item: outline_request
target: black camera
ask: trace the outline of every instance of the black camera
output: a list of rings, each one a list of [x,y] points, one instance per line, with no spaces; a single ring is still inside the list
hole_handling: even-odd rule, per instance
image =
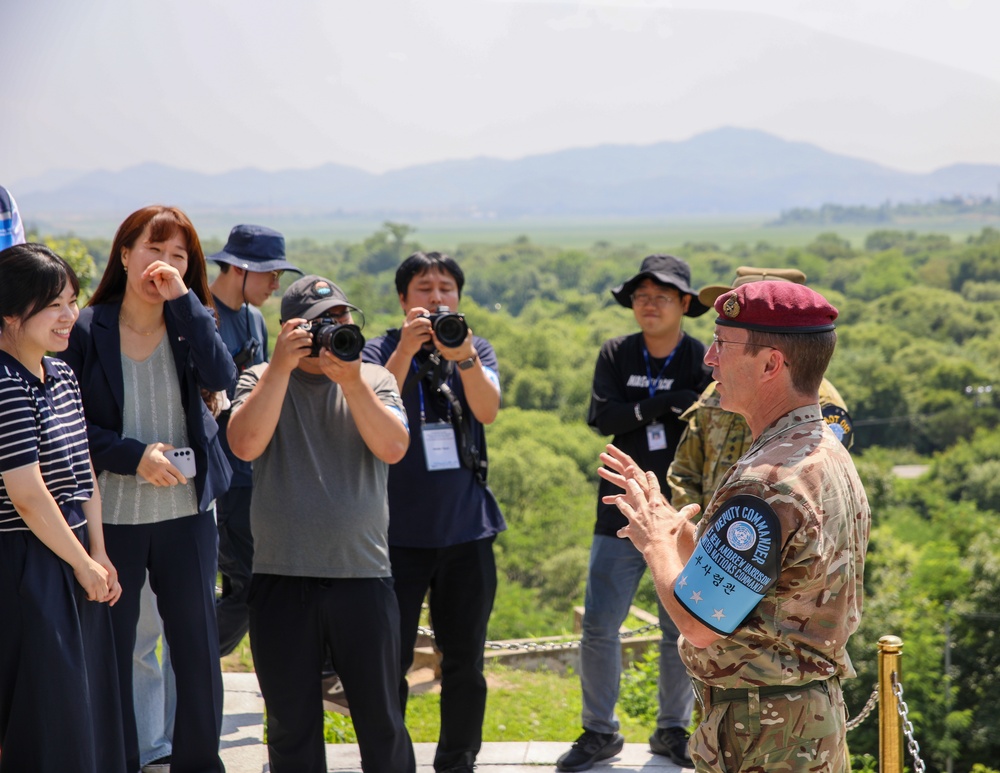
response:
[[[441,344],[449,348],[457,347],[465,341],[469,330],[463,314],[451,311],[447,306],[439,306],[436,312],[425,316],[430,320],[432,328]]]
[[[335,356],[344,361],[353,361],[358,359],[365,344],[365,339],[359,326],[352,324],[341,324],[328,317],[320,317],[301,326],[312,334],[312,340],[311,357],[318,357],[321,350],[325,348]]]
[[[249,337],[243,344],[241,348],[233,357],[234,363],[240,373],[253,364],[261,345],[255,340]]]

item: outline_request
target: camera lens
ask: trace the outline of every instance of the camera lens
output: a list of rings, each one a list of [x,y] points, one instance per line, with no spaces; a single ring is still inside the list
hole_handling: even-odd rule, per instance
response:
[[[463,343],[468,333],[468,327],[463,316],[457,313],[448,312],[434,315],[432,323],[434,331],[439,341],[445,346],[451,348],[456,347]]]
[[[358,359],[365,343],[365,339],[357,325],[328,324],[321,326],[314,336],[315,346],[325,348],[341,360],[346,361],[352,361]]]

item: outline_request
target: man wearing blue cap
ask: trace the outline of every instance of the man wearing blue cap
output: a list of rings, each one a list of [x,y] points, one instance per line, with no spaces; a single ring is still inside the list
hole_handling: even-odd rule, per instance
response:
[[[219,264],[220,273],[210,285],[220,323],[220,333],[240,372],[253,365],[268,361],[268,333],[260,308],[279,286],[280,278],[285,271],[303,273],[285,259],[285,239],[281,233],[263,226],[242,224],[234,227],[223,250],[209,257]],[[217,499],[217,514],[219,537],[219,568],[223,578],[222,594],[216,605],[220,639],[220,654],[224,656],[234,650],[247,632],[249,624],[247,598],[252,570],[253,544],[250,526],[250,505],[252,489],[251,464],[235,457],[230,450],[226,434],[229,412],[226,408],[218,418],[222,444],[234,473],[229,492]],[[227,393],[230,400],[234,395],[235,383]]]

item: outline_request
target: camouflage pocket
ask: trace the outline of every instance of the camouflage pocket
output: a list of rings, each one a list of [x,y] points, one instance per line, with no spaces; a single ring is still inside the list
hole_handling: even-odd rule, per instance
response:
[[[824,686],[804,691],[760,698],[760,733],[755,735],[751,731],[752,724],[747,702],[736,702],[729,704],[719,727],[719,749],[721,760],[728,772],[757,773],[847,773],[844,705],[839,685]]]

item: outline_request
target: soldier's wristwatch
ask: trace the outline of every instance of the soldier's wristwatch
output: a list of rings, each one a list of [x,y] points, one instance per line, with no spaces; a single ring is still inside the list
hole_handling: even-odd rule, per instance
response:
[[[478,358],[478,354],[475,354],[469,358],[458,363],[458,368],[461,370],[468,370],[474,366]]]

